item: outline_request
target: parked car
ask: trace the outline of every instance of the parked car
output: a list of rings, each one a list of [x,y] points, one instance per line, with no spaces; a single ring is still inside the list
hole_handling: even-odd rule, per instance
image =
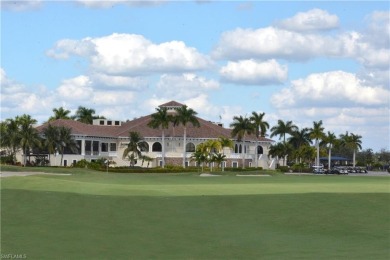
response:
[[[325,173],[324,166],[312,166],[313,170],[313,173],[316,174],[323,174]]]

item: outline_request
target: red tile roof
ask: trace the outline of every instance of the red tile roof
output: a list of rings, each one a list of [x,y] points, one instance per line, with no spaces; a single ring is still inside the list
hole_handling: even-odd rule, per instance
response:
[[[130,131],[139,132],[144,137],[161,137],[162,132],[161,129],[154,129],[149,127],[148,124],[151,119],[151,115],[147,115],[124,123],[120,126],[109,126],[85,124],[77,121],[61,119],[50,122],[40,126],[37,128],[40,132],[49,124],[56,126],[63,126],[72,128],[72,134],[77,135],[81,135],[101,137],[111,137],[115,138],[122,137],[128,137]],[[224,128],[201,118],[197,117],[201,127],[195,127],[190,124],[187,124],[187,139],[196,138],[217,138],[221,136],[231,138],[231,129]],[[172,123],[165,131],[165,137],[182,137],[184,134],[184,127],[181,125],[173,127]],[[174,101],[172,101],[160,106],[169,106],[176,105],[181,106],[181,104]],[[254,135],[246,136],[246,140],[257,140]],[[263,137],[259,137],[259,141],[271,141],[273,140]]]

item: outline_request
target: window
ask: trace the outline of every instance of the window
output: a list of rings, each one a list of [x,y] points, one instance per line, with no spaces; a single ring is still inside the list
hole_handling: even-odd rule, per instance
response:
[[[99,153],[99,141],[93,141],[92,144],[93,151],[93,155],[98,155]]]
[[[155,142],[152,147],[152,152],[160,152],[162,151],[162,147],[161,143],[157,142]]]
[[[234,161],[233,163],[232,161],[232,167],[234,168],[238,168],[238,162]]]
[[[263,154],[263,147],[259,145],[257,148],[257,154]]]
[[[240,143],[239,148],[239,153],[242,153],[242,145]]]
[[[100,120],[99,124],[102,125],[104,125],[104,120]]]
[[[189,167],[189,162],[187,161],[185,161],[185,166],[188,167]]]
[[[107,125],[112,125],[112,121],[110,119],[108,122],[107,120]]]
[[[101,143],[101,152],[108,152],[108,143]]]
[[[75,166],[77,162],[77,160],[73,160],[73,166]]]
[[[235,147],[234,151],[235,153],[239,153],[238,145],[236,144],[235,143]]]
[[[115,126],[119,126],[120,125],[120,121],[115,121]]]
[[[110,151],[112,152],[116,151],[116,143],[110,143]]]
[[[195,152],[195,145],[192,143],[187,143],[186,148],[186,152]]]
[[[91,155],[91,151],[92,141],[86,140],[85,143],[85,154],[87,155]]]
[[[62,166],[67,167],[67,160],[63,160],[63,164],[65,164]]]

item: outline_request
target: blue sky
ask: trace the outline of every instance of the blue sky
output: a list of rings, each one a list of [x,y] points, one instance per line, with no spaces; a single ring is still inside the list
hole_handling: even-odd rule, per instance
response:
[[[363,148],[389,149],[390,122],[389,109],[389,65],[390,59],[389,44],[389,2],[353,1],[325,2],[203,1],[149,1],[145,2],[95,1],[1,1],[1,119],[9,118],[26,113],[31,115],[42,124],[52,113],[52,109],[62,106],[74,112],[80,105],[95,109],[98,114],[113,119],[126,120],[152,113],[158,105],[171,100],[186,104],[197,111],[201,117],[213,121],[222,121],[227,127],[235,115],[248,115],[253,111],[266,113],[266,119],[273,127],[278,119],[291,120],[300,127],[311,127],[314,121],[323,120],[325,129],[338,135],[347,131],[363,136]]]

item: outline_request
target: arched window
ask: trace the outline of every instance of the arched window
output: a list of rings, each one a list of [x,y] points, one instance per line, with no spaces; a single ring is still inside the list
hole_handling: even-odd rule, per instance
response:
[[[155,142],[152,146],[152,152],[162,152],[162,147],[161,143],[157,142]]]
[[[263,154],[263,147],[259,145],[257,148],[257,154]]]
[[[239,148],[239,153],[242,153],[242,145],[240,143]]]
[[[195,145],[192,143],[187,143],[186,146],[186,152],[195,152]]]
[[[239,153],[239,149],[237,144],[235,144],[235,148],[234,151],[235,153]]]
[[[149,152],[149,144],[147,142],[143,141],[144,142],[140,142],[139,145],[141,152]]]

